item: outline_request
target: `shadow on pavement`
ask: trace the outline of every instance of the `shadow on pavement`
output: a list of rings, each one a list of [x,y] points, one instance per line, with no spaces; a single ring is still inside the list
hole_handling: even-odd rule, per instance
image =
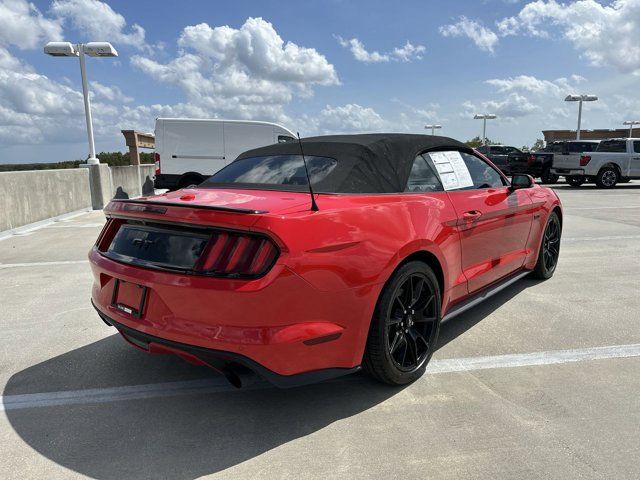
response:
[[[538,280],[526,277],[513,284],[466,312],[456,317],[449,321],[442,323],[439,335],[437,350],[443,347],[476,325],[498,308],[509,301],[523,291],[541,282]]]
[[[285,390],[269,387],[253,390],[232,390],[216,393],[83,405],[73,405],[6,410],[5,414],[13,428],[28,445],[47,458],[69,469],[97,479],[162,478],[191,479],[223,470],[255,457],[297,438],[307,436],[337,421],[365,411],[403,390],[376,383],[360,373],[341,380]],[[3,395],[60,391],[189,380],[212,376],[210,369],[192,366],[172,356],[151,356],[130,347],[117,334],[59,356],[19,372],[10,378]]]
[[[269,387],[253,390],[231,390],[223,392],[84,405],[73,405],[7,410],[5,414],[12,426],[25,442],[45,457],[67,468],[98,479],[157,478],[191,479],[223,470],[248,460],[295,439],[309,435],[338,421],[368,410],[403,390],[378,383],[361,374],[355,374],[335,381],[286,390]],[[206,368],[193,366],[173,356],[151,356],[130,347],[116,334],[54,358],[19,372],[11,377],[4,391],[5,396],[23,394],[191,380],[210,377],[212,373]],[[511,286],[472,310],[441,326],[439,349],[478,323],[506,301],[537,282],[525,279]]]

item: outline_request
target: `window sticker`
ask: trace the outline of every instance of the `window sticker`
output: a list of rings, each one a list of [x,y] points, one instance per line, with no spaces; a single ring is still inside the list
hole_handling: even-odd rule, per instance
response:
[[[445,151],[443,152],[433,152],[429,153],[430,157],[435,165],[443,186],[444,190],[451,190],[473,186],[473,182],[468,169],[461,155],[458,151]]]

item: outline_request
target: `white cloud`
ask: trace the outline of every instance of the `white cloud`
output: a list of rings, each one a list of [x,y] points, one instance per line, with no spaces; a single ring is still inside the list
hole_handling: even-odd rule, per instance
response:
[[[127,30],[127,23],[124,17],[115,11],[106,3],[96,0],[54,0],[51,7],[51,12],[63,22],[69,21],[73,27],[86,37],[84,40],[91,41],[111,41],[116,47],[120,44],[130,45],[140,50],[148,48],[145,42],[145,31],[139,24],[133,24]]]
[[[499,32],[504,36],[508,35],[525,34],[541,37],[553,37],[556,32],[572,44],[575,49],[594,66],[610,66],[624,73],[640,73],[640,44],[638,40],[640,33],[640,0],[615,0],[606,6],[594,0],[586,0],[574,1],[566,4],[551,0],[537,0],[524,6],[516,16],[506,18],[497,23]]]
[[[490,79],[485,81],[486,84],[496,87],[498,92],[511,92],[516,91],[523,92],[527,92],[538,95],[559,96],[568,94],[579,84],[587,79],[578,75],[572,75],[568,78],[562,77],[552,81],[537,78],[533,76],[525,75],[518,76],[501,79]]]
[[[464,102],[462,105],[466,112],[462,116],[469,118],[477,113],[489,113],[496,114],[499,119],[514,119],[542,112],[542,108],[538,105],[533,104],[528,98],[518,93],[512,92],[504,98],[500,100],[491,100],[482,102],[478,104],[468,101]]]
[[[403,47],[395,47],[392,53],[392,56],[402,61],[407,62],[411,61],[413,59],[422,59],[422,54],[426,51],[426,47],[422,45],[414,45],[407,41]]]
[[[124,94],[120,88],[116,86],[106,86],[101,83],[96,81],[92,81],[90,85],[91,86],[90,91],[96,98],[100,98],[111,102],[124,103],[129,103],[133,101],[133,98],[128,96]]]
[[[0,69],[14,70],[20,68],[25,68],[21,62],[15,57],[6,49],[0,46]]]
[[[475,20],[471,20],[463,16],[457,23],[442,26],[438,29],[442,35],[446,37],[460,37],[465,36],[472,40],[479,49],[492,53],[499,41],[498,36],[490,29],[486,27],[480,22]]]
[[[58,40],[62,38],[62,29],[59,20],[45,18],[35,6],[25,0],[0,0],[0,44],[9,45],[13,45],[21,49],[29,49],[41,47],[46,41]]]
[[[311,120],[305,118],[305,123],[311,124],[312,128],[322,134],[341,133],[358,133],[375,132],[385,128],[387,124],[384,120],[373,108],[361,106],[357,104],[346,104],[341,106],[332,106],[328,105],[317,115]]]
[[[390,59],[389,55],[381,54],[376,51],[370,52],[366,50],[363,43],[357,38],[346,40],[339,36],[335,36],[342,47],[349,48],[355,59],[365,63],[373,63],[388,62]]]
[[[249,18],[238,30],[228,26],[211,27],[205,23],[184,28],[178,43],[182,49],[176,58],[165,64],[139,55],[132,57],[132,65],[159,81],[181,87],[187,96],[187,103],[194,105],[206,116],[231,115],[241,118],[260,118],[285,121],[289,118],[284,113],[284,107],[296,96],[311,96],[315,85],[337,85],[339,81],[334,68],[323,55],[312,48],[301,47],[291,42],[285,43],[270,23],[260,18]]]
[[[358,38],[344,39],[338,35],[334,35],[340,45],[350,50],[356,60],[366,63],[378,63],[387,62],[394,60],[409,62],[415,59],[422,59],[422,56],[426,49],[423,45],[414,45],[408,41],[404,46],[394,48],[391,52],[382,54],[377,51],[368,52],[363,44]]]

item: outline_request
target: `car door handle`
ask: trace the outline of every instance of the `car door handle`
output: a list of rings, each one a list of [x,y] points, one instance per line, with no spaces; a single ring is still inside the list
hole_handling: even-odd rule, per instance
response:
[[[482,212],[477,210],[473,210],[462,213],[463,219],[468,220],[473,220],[479,218],[482,214]]]

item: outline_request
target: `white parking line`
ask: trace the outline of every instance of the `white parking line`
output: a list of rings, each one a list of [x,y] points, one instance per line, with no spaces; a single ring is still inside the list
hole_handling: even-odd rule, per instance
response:
[[[183,395],[236,391],[221,377],[215,377],[210,379],[153,384],[91,389],[40,393],[9,395],[0,398],[0,410],[13,410],[31,408],[116,402],[116,401],[165,397]],[[519,354],[435,360],[428,365],[427,374],[437,374],[473,371],[477,370],[560,364],[616,358],[640,357],[640,344],[623,345]],[[269,384],[259,381],[252,385],[248,389],[272,388]],[[350,381],[346,378],[337,381]]]
[[[10,263],[6,264],[0,263],[0,269],[17,268],[25,267],[44,266],[68,265],[79,264],[85,264],[89,263],[88,260],[74,260],[70,261],[62,261],[40,262],[18,263]]]
[[[565,211],[570,213],[571,211],[576,210],[587,210],[610,209],[617,209],[615,210],[624,209],[640,209],[640,205],[636,205],[638,206],[604,206],[582,207],[571,207],[567,206],[565,207]]]
[[[562,242],[570,242],[593,241],[600,241],[617,240],[640,239],[640,235],[619,235],[615,236],[611,236],[589,237],[571,237],[563,238]]]

